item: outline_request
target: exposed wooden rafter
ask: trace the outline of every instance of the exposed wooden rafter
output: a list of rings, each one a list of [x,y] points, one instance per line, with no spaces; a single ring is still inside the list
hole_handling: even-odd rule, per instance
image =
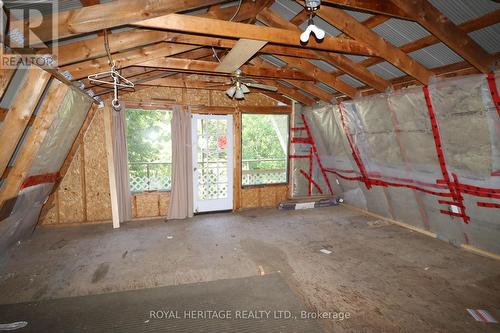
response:
[[[25,140],[28,144],[23,144],[18,154],[14,165],[4,182],[3,186],[0,189],[0,207],[2,207],[4,202],[9,199],[14,198],[18,193],[22,184],[26,177],[32,164],[57,113],[59,109],[53,105],[60,105],[69,87],[59,81],[53,80],[48,90],[47,95],[41,105],[31,128]]]
[[[322,3],[324,5],[329,5],[336,6],[348,9],[353,9],[370,13],[375,14],[379,14],[406,19],[412,19],[412,16],[393,3],[389,0],[323,0]]]
[[[375,52],[401,70],[417,79],[426,85],[432,75],[432,72],[402,51],[385,40],[370,29],[354,19],[354,18],[342,10],[337,8],[326,6],[322,6],[317,14],[326,21],[356,40],[362,40],[372,48]]]
[[[16,148],[16,146],[22,135],[39,101],[50,78],[50,74],[38,68],[33,68],[27,72],[25,80],[20,87],[17,97],[6,114],[0,128],[0,140],[1,144],[0,155],[0,176],[4,172],[10,159]]]
[[[52,18],[43,18],[40,25],[39,19],[35,17],[26,22],[20,20],[11,22],[10,29],[16,29],[24,32],[23,25],[26,25],[37,28],[32,29],[39,39],[43,41],[48,41],[57,38],[63,38],[128,24],[140,20],[160,16],[185,10],[194,9],[220,3],[227,2],[227,0],[145,0],[141,1],[133,0],[121,0],[62,12],[54,14]],[[57,36],[53,36],[52,22],[56,21],[57,29]]]
[[[241,23],[217,20],[193,16],[174,14],[167,15],[135,23],[133,24],[137,26],[191,33],[195,33],[233,38],[243,38],[259,40],[266,40],[272,43],[300,47],[300,46],[313,49],[320,49],[335,52],[374,56],[375,54],[372,49],[363,43],[356,41],[342,38],[326,37],[320,42],[312,40],[305,46],[300,44],[300,32],[286,30],[286,29],[273,28]]]
[[[433,6],[426,0],[391,0],[415,19],[420,24],[448,46],[454,51],[461,56],[479,70],[484,73],[490,72],[497,58],[489,54],[470,37],[458,27],[452,23],[449,19]]]
[[[380,91],[384,91],[391,84],[375,74],[362,67],[358,66],[354,61],[340,54],[314,50],[314,51],[318,56],[319,58],[350,74],[354,77]],[[267,25],[276,26],[287,29],[296,31],[300,31],[299,27],[281,18],[270,10],[266,9],[261,12],[258,16],[258,19]],[[343,84],[334,86],[335,89],[347,94],[349,97],[350,93],[344,90]],[[327,84],[333,84],[337,81],[329,82]]]

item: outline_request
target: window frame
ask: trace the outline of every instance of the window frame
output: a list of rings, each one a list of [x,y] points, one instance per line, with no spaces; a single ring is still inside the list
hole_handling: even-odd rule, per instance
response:
[[[127,142],[127,164],[129,183],[130,191],[131,195],[137,195],[147,193],[171,193],[172,189],[170,185],[170,189],[155,189],[151,190],[133,191],[130,185],[130,161],[128,157],[129,150],[128,141]],[[150,111],[172,112],[173,117],[173,109],[167,108],[158,108],[154,107],[154,108],[149,107],[137,106],[129,106],[125,108],[125,112],[136,110],[143,111],[147,111],[152,112]],[[128,131],[128,122],[125,118],[126,122],[126,131]],[[170,163],[170,170],[172,170],[173,160]],[[146,163],[156,163],[154,162],[143,162]],[[172,141],[171,143],[171,149],[173,146]],[[143,163],[141,162],[131,162],[134,163]],[[172,120],[171,118],[170,123],[171,127]],[[163,163],[162,161],[157,163]],[[172,177],[171,173],[169,177]],[[125,134],[125,139],[127,139],[126,136]],[[126,113],[125,116],[126,119]]]
[[[262,112],[241,112],[240,123],[241,135],[240,146],[241,156],[239,166],[241,171],[240,175],[240,179],[241,189],[256,188],[262,187],[277,186],[289,185],[290,179],[290,167],[291,165],[290,160],[291,146],[290,137],[290,133],[292,117],[292,113],[286,112],[287,113],[268,112],[270,113]],[[269,115],[278,115],[287,117],[287,130],[288,136],[287,143],[286,166],[286,180],[283,182],[275,183],[253,184],[244,185],[243,182],[243,116],[244,114],[268,116]]]

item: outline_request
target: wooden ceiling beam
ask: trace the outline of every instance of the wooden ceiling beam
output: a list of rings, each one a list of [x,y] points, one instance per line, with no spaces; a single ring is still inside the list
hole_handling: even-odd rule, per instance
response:
[[[218,20],[192,16],[175,14],[170,14],[160,17],[134,23],[137,26],[190,33],[196,33],[200,34],[233,38],[243,38],[267,41],[271,43],[314,49],[320,49],[335,52],[364,55],[370,56],[375,55],[372,48],[361,42],[342,38],[326,37],[320,43],[312,39],[305,45],[300,44],[300,32],[277,28],[267,27],[241,23]]]
[[[500,10],[498,10],[479,17],[463,23],[458,26],[464,33],[469,33],[498,23],[500,15]],[[410,53],[415,51],[435,44],[441,41],[433,35],[429,35],[427,36],[412,42],[405,44],[400,47],[401,50],[406,53]],[[385,61],[385,59],[375,58],[377,57],[373,57],[362,61],[358,63],[365,67],[369,67]]]
[[[178,71],[193,72],[209,73],[213,75],[228,75],[226,74],[217,72],[216,69],[220,63],[214,62],[196,60],[173,58],[162,58],[136,64],[141,66],[159,68],[169,69]],[[241,69],[245,75],[256,77],[265,77],[279,79],[312,80],[314,79],[311,76],[303,72],[286,69],[261,68],[254,66],[245,65],[241,67]]]
[[[260,80],[263,84],[272,85],[278,88],[278,92],[283,95],[287,96],[292,99],[300,103],[308,106],[312,106],[316,101],[313,99],[301,93],[300,90],[294,87],[289,87],[284,85],[279,82],[278,82],[271,80],[261,79],[263,80]]]
[[[319,99],[326,101],[327,103],[331,103],[334,96],[329,94],[315,86],[313,82],[305,82],[301,83],[296,80],[284,80],[282,81],[303,90]],[[277,67],[261,59],[252,59],[252,64],[257,65],[262,68],[275,68]],[[284,85],[279,84],[282,86]]]
[[[401,70],[417,79],[426,85],[433,73],[402,51],[385,40],[370,29],[354,19],[354,18],[342,10],[337,8],[326,6],[322,6],[318,11],[318,15],[326,21],[339,29],[351,37],[357,40],[362,40],[373,48],[373,52],[375,52]]]
[[[29,121],[49,81],[50,77],[49,73],[37,67],[34,67],[27,70],[26,77],[19,89],[17,95],[5,117],[0,128],[0,140],[1,144],[0,155],[0,175],[4,172]]]
[[[220,3],[227,2],[227,0],[144,0],[140,1],[134,0],[120,0],[61,12],[54,14],[52,18],[44,18],[40,25],[37,18],[33,18],[26,22],[19,20],[11,22],[10,30],[24,31],[24,25],[28,26],[37,27],[31,29],[41,41],[46,41],[68,37],[123,25],[146,19],[186,10],[194,9]],[[57,29],[57,36],[53,36],[52,22],[56,21]]]
[[[455,52],[470,63],[479,70],[484,73],[491,71],[497,59],[489,54],[470,37],[454,24],[449,19],[426,0],[390,0],[395,4],[414,17],[415,20],[449,47]]]
[[[365,68],[359,66],[353,61],[345,56],[339,54],[316,50],[315,52],[319,58],[331,64],[363,82],[375,88],[380,91],[384,91],[391,84]],[[291,30],[300,31],[299,27],[281,18],[270,10],[264,10],[258,15],[258,19],[265,24],[272,26],[275,26]],[[335,87],[336,90],[343,91],[339,88]],[[329,85],[330,82],[323,82]]]
[[[195,46],[180,44],[166,43],[162,42],[157,44],[114,55],[113,59],[116,63],[117,68],[123,68],[141,63],[145,61],[151,60],[162,57],[170,56],[200,48],[199,46]],[[87,61],[63,67],[61,70],[69,72],[74,80],[85,78],[90,74],[97,73],[109,70],[109,65],[107,56],[101,58]]]
[[[354,98],[357,93],[356,88],[352,87],[341,80],[335,75],[322,70],[308,61],[304,59],[282,56],[277,56],[281,60],[287,62],[289,67],[296,68],[304,72],[311,74],[317,81],[321,82],[350,97]]]
[[[137,29],[108,35],[109,46],[111,53],[120,52],[163,41],[168,41],[178,34],[161,31],[157,31],[142,29]],[[58,66],[63,66],[82,61],[106,56],[106,51],[104,45],[104,37],[100,36],[93,39],[80,41],[58,46],[58,56],[57,60]],[[247,19],[253,17],[257,14],[257,8],[254,2],[248,1],[244,1],[241,7],[237,19]],[[232,6],[199,15],[205,17],[224,19],[229,19],[234,13],[234,6]],[[40,54],[47,54],[51,50],[44,49],[39,51]]]
[[[400,18],[408,20],[413,20],[413,17],[390,1],[386,0],[323,0],[321,9],[330,6],[336,6],[341,8],[354,10],[366,12],[374,14],[380,14],[388,16]]]
[[[4,202],[9,199],[14,198],[19,192],[21,186],[26,177],[29,170],[33,162],[36,157],[50,127],[58,112],[59,108],[54,106],[61,105],[69,87],[57,80],[53,80],[49,88],[46,96],[41,105],[31,128],[26,137],[22,146],[21,146],[15,162],[7,177],[4,181],[3,185],[0,189],[0,207],[2,207]]]

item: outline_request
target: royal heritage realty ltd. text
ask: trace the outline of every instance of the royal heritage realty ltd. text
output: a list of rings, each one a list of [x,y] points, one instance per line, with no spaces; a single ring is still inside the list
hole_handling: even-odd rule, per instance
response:
[[[304,311],[295,312],[286,310],[191,310],[187,311],[169,310],[151,310],[149,313],[149,319],[161,319],[174,320],[178,319],[191,320],[256,320],[279,319],[299,320],[324,319],[342,321],[351,317],[350,312],[336,312]]]

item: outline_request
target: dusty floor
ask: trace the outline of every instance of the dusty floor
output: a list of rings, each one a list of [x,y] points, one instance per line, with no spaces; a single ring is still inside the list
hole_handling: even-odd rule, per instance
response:
[[[37,230],[32,238],[10,249],[0,260],[0,304],[154,287],[259,275],[280,271],[294,291],[299,294],[310,307],[317,310],[350,312],[352,318],[342,321],[323,320],[322,325],[330,332],[500,332],[500,325],[475,322],[465,308],[487,309],[496,319],[500,319],[500,263],[465,251],[443,242],[391,224],[376,222],[372,218],[343,207],[332,207],[300,211],[252,210],[236,214],[215,214],[198,216],[188,221],[154,221],[132,222],[115,231],[108,225],[94,225],[70,227],[44,227]],[[320,253],[322,248],[330,250],[331,254]]]

